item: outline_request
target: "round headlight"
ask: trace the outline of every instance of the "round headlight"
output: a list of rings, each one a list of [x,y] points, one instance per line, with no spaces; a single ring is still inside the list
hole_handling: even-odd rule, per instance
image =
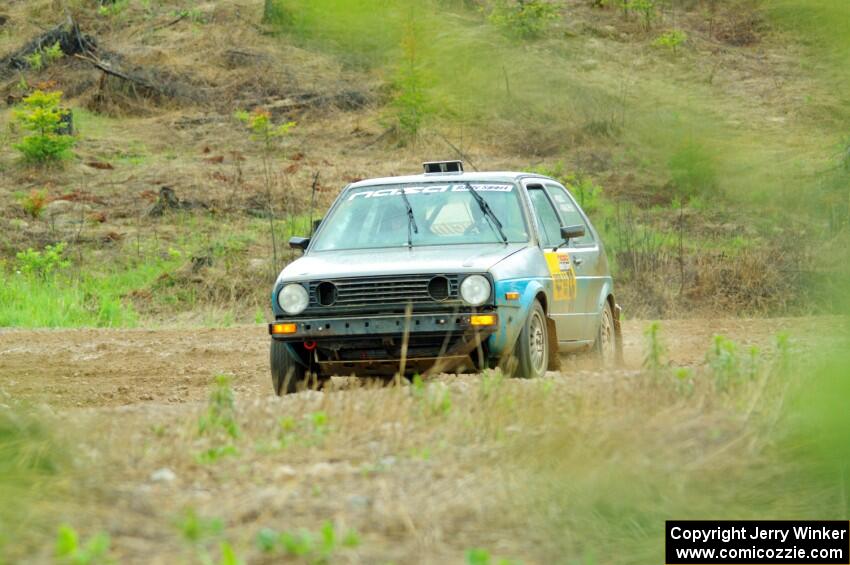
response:
[[[285,312],[291,315],[295,315],[299,314],[305,310],[309,303],[309,296],[307,291],[301,284],[288,284],[282,288],[278,295],[278,303]]]
[[[491,292],[491,285],[486,277],[479,275],[472,275],[465,278],[462,283],[460,289],[460,294],[464,301],[473,306],[478,306],[485,303],[490,296]]]

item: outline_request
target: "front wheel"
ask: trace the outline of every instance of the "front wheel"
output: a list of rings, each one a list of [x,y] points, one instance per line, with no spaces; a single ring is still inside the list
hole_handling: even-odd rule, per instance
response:
[[[544,376],[546,371],[549,359],[549,339],[545,313],[539,302],[535,301],[531,309],[518,339],[516,350],[516,368],[513,373],[515,377],[524,378],[535,378]]]
[[[305,367],[295,359],[286,344],[275,340],[271,340],[270,359],[273,389],[276,395],[290,394],[304,388],[308,375]]]

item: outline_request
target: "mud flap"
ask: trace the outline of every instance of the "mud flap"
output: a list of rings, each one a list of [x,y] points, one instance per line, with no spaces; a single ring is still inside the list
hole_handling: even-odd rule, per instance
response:
[[[621,320],[622,307],[615,302],[613,312],[615,335],[615,353],[617,366],[618,365],[622,366],[624,362],[623,347],[623,340]]]
[[[547,332],[549,343],[548,351],[549,355],[548,364],[548,370],[553,371],[559,371],[561,367],[560,364],[560,358],[558,346],[557,332],[554,320],[547,316],[546,318]]]

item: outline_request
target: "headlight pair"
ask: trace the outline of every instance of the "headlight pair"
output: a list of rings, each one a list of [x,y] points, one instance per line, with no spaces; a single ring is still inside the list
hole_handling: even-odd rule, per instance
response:
[[[488,279],[481,275],[471,275],[464,279],[460,287],[460,293],[463,300],[471,306],[480,306],[488,300],[492,291],[492,287]],[[292,283],[283,287],[278,294],[277,299],[281,308],[289,315],[297,315],[304,311],[309,304],[309,293],[301,284]]]

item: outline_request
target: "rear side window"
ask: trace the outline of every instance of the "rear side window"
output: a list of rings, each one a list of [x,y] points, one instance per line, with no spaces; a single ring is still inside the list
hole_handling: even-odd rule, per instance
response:
[[[529,187],[528,192],[534,211],[541,237],[544,247],[555,247],[563,241],[560,235],[560,221],[556,212],[542,187]]]
[[[546,184],[550,194],[557,208],[564,226],[581,225],[585,226],[585,235],[581,237],[570,240],[570,246],[579,246],[593,244],[594,239],[589,226],[573,200],[564,188],[558,185],[550,184]]]

